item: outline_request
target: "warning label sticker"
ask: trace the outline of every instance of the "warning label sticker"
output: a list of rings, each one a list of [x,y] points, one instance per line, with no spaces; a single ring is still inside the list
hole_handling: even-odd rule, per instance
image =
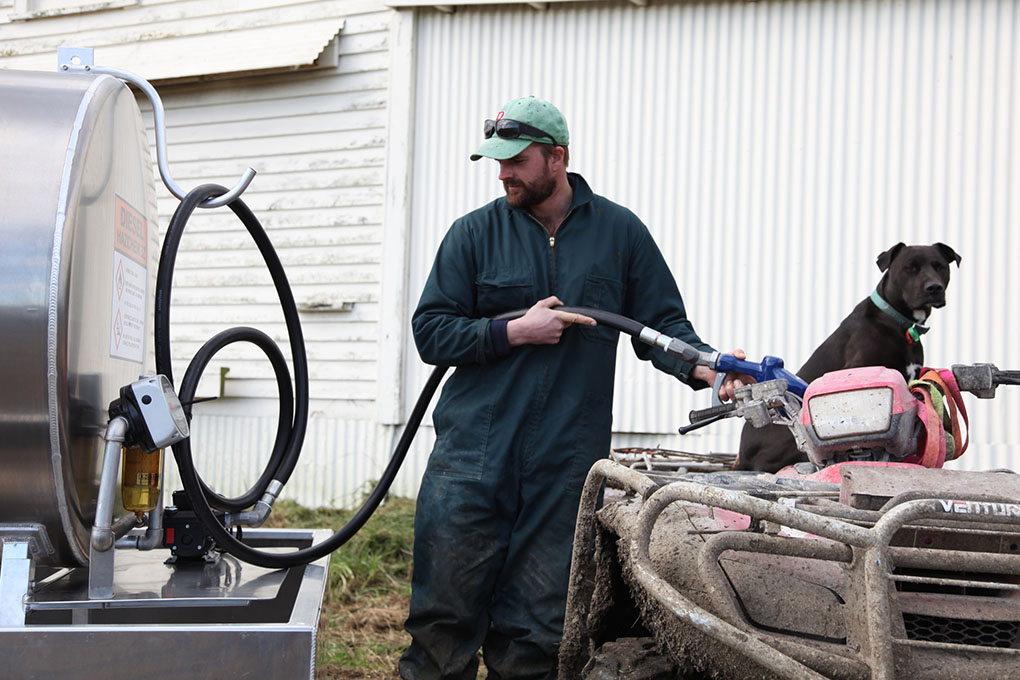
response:
[[[115,247],[113,262],[113,281],[110,344],[111,356],[142,363],[144,359],[144,337],[146,312],[147,262],[147,231],[145,218],[118,195],[116,196]]]
[[[143,215],[131,206],[119,196],[115,196],[116,202],[115,233],[115,249],[130,257],[144,267],[147,262],[147,238],[146,221]]]

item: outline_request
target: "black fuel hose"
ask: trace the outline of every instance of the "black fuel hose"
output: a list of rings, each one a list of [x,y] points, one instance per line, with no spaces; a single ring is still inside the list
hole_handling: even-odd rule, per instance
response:
[[[268,568],[281,568],[305,564],[321,558],[342,546],[363,526],[386,495],[408,451],[422,419],[447,367],[437,367],[426,382],[388,465],[375,488],[352,518],[330,538],[316,545],[286,553],[272,553],[253,548],[233,536],[217,519],[210,506],[229,511],[238,511],[249,507],[259,499],[274,479],[285,484],[296,465],[307,423],[308,405],[308,369],[297,309],[282,266],[258,220],[241,200],[237,199],[228,205],[241,220],[255,241],[270,271],[284,312],[295,369],[295,389],[291,389],[290,378],[284,357],[274,342],[258,330],[242,327],[223,331],[204,344],[189,365],[178,392],[182,403],[191,402],[202,372],[217,351],[234,342],[250,342],[264,351],[274,368],[280,393],[280,415],[276,442],[269,463],[256,485],[241,497],[229,500],[212,491],[199,476],[195,467],[189,438],[175,445],[173,450],[182,481],[194,511],[220,548],[246,562]],[[182,201],[171,220],[164,242],[157,278],[155,333],[157,371],[172,379],[169,326],[172,280],[177,251],[188,219],[200,202],[226,192],[223,186],[208,184],[193,189]]]
[[[208,363],[221,348],[236,342],[248,342],[255,345],[265,353],[274,370],[278,389],[279,412],[276,438],[270,459],[259,478],[249,491],[235,499],[227,499],[211,490],[199,476],[199,484],[211,507],[232,512],[238,512],[250,507],[261,498],[271,481],[281,475],[283,459],[293,432],[294,397],[289,370],[284,356],[275,341],[263,332],[253,328],[239,327],[222,331],[204,344],[190,362],[180,386],[178,396],[182,403],[189,404],[193,401],[199,380]],[[184,407],[190,422],[191,407]],[[190,441],[188,447],[190,457]]]
[[[601,325],[609,327],[638,338],[646,327],[638,322],[618,314],[592,308],[582,307],[561,306],[554,308],[558,311],[580,314],[593,318]],[[522,316],[528,310],[518,310],[496,318],[514,319]]]
[[[274,367],[280,394],[280,417],[276,441],[265,471],[253,487],[237,498],[228,498],[216,493],[200,480],[196,487],[201,489],[204,500],[217,509],[234,512],[250,507],[262,497],[273,478],[285,485],[296,465],[301,449],[307,424],[308,406],[308,368],[300,322],[293,296],[282,265],[267,235],[256,217],[241,200],[235,200],[228,205],[246,227],[264,260],[280,299],[286,324],[295,370],[296,391],[291,389],[290,376],[278,347],[268,338],[258,341],[249,329],[231,329],[219,334],[203,346],[196,357],[202,364],[198,368],[194,359],[186,375],[195,381],[186,392],[182,383],[179,395],[183,404],[192,401],[200,373],[216,351],[227,344],[238,341],[252,342],[266,353]],[[196,188],[186,195],[170,220],[164,241],[157,272],[154,325],[156,369],[173,383],[169,332],[172,283],[177,252],[188,220],[200,202],[226,192],[225,187],[207,183]],[[185,465],[190,463],[190,442],[186,439],[180,446],[187,453]],[[193,505],[198,503],[193,489],[186,488]]]
[[[191,402],[202,372],[216,352],[233,342],[248,342],[256,345],[267,355],[274,369],[280,394],[280,412],[276,442],[269,462],[256,484],[239,498],[226,498],[212,491],[199,476],[195,467],[189,438],[175,445],[173,450],[182,481],[194,511],[220,548],[243,561],[266,568],[283,568],[302,565],[324,557],[342,546],[364,525],[385,497],[405,458],[430,402],[448,368],[440,365],[433,370],[418,398],[388,464],[375,487],[352,518],[328,539],[312,546],[285,553],[271,553],[251,547],[232,535],[214,515],[212,507],[235,512],[249,507],[260,498],[274,479],[285,485],[296,465],[307,424],[308,406],[308,369],[297,309],[282,266],[266,234],[255,216],[239,198],[227,204],[246,227],[259,249],[271,274],[284,312],[295,369],[295,389],[291,389],[290,377],[284,357],[274,342],[261,331],[244,327],[228,329],[206,342],[190,363],[180,387],[179,396],[183,403]],[[169,314],[174,263],[187,220],[200,203],[225,192],[227,188],[207,183],[194,189],[184,198],[172,217],[164,243],[157,275],[155,334],[157,371],[172,381],[169,329]],[[645,326],[620,315],[584,307],[557,307],[561,311],[589,316],[601,324],[638,338]],[[523,309],[503,314],[495,318],[510,320],[523,316],[527,310]]]
[[[391,458],[378,483],[352,518],[328,539],[312,546],[285,553],[271,553],[251,547],[236,538],[219,522],[203,497],[193,493],[196,488],[201,495],[200,481],[191,459],[190,446],[185,452],[186,440],[174,446],[174,451],[183,483],[193,505],[193,509],[220,548],[243,561],[266,568],[282,568],[303,565],[321,558],[342,547],[368,520],[385,497],[404,460],[430,401],[448,367],[440,366],[434,369],[413,409],[403,433]]]

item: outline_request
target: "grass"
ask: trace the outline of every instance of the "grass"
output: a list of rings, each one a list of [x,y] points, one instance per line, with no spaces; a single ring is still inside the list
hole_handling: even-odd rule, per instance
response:
[[[403,629],[409,605],[412,562],[414,499],[390,497],[351,540],[331,555],[328,577],[317,637],[316,680],[398,680],[397,666],[400,655],[410,642],[410,637]],[[354,514],[354,510],[307,509],[291,501],[279,501],[274,506],[266,527],[329,528],[336,531]],[[479,680],[488,678],[484,663],[480,663]]]
[[[396,669],[399,656],[411,640],[402,627],[408,611],[412,557],[414,500],[391,497],[347,544],[332,554],[318,634],[317,669],[316,677],[320,680],[356,679],[377,680],[398,678]],[[345,523],[354,511],[304,508],[292,502],[282,501],[275,505],[267,526],[305,528],[330,528],[335,531]]]

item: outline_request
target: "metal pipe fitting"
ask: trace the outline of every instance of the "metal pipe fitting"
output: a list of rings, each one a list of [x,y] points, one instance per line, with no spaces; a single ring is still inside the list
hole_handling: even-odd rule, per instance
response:
[[[106,444],[100,480],[95,519],[91,534],[91,545],[94,550],[104,552],[112,548],[116,540],[113,523],[114,497],[122,446],[129,428],[128,420],[118,415],[109,422],[104,437]]]
[[[91,62],[91,50],[77,50],[73,48],[61,48],[58,53],[60,69],[66,72],[92,73],[112,76],[134,85],[144,93],[152,105],[158,169],[163,182],[172,195],[181,200],[188,194],[178,186],[170,172],[167,159],[164,109],[161,99],[153,86],[146,80],[131,72],[114,68],[94,66]],[[198,205],[203,208],[214,208],[226,205],[237,198],[244,192],[256,175],[256,171],[249,167],[235,186],[227,192],[217,197],[208,199]],[[66,55],[74,55],[77,59],[64,59]]]
[[[282,483],[274,479],[269,484],[266,491],[260,500],[249,510],[236,513],[227,513],[224,518],[224,525],[228,527],[238,525],[255,528],[262,526],[269,516],[273,506],[283,488]]]
[[[137,535],[127,536],[118,540],[116,544],[116,548],[128,548],[142,550],[151,550],[162,546],[163,540],[163,527],[162,523],[164,506],[162,493],[159,494],[156,507],[145,515],[146,519],[144,523],[146,527],[145,535]]]

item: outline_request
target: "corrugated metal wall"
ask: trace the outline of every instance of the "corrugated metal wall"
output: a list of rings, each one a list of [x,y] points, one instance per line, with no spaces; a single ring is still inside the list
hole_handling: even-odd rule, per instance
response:
[[[453,15],[423,8],[418,15],[418,65],[410,301],[413,308],[440,238],[454,218],[500,194],[493,161],[470,162],[467,157],[481,139],[481,122],[514,96],[536,93],[561,107],[571,126],[571,168],[583,174],[596,191],[631,208],[648,224],[671,265],[699,333],[722,350],[741,345],[753,359],[767,353],[782,356],[795,370],[878,281],[875,257],[894,243],[946,242],[963,255],[962,267],[954,270],[946,308],[934,312],[924,344],[930,365],[983,361],[1018,368],[1020,323],[1013,312],[1020,297],[1020,239],[1012,229],[1018,219],[1020,140],[1013,127],[1020,114],[1020,9],[1015,2],[998,0],[829,1],[821,2],[658,2],[643,8],[625,2],[494,7],[459,6]],[[614,425],[617,444],[658,444],[695,450],[735,451],[739,428],[734,422],[682,439],[673,434],[689,409],[708,405],[707,393],[695,394],[634,359],[627,343],[621,343]],[[1007,389],[994,403],[970,399],[974,447],[960,463],[975,468],[1010,465],[1006,446],[1020,447],[1020,396]],[[411,347],[408,386],[412,392],[426,380]]]

